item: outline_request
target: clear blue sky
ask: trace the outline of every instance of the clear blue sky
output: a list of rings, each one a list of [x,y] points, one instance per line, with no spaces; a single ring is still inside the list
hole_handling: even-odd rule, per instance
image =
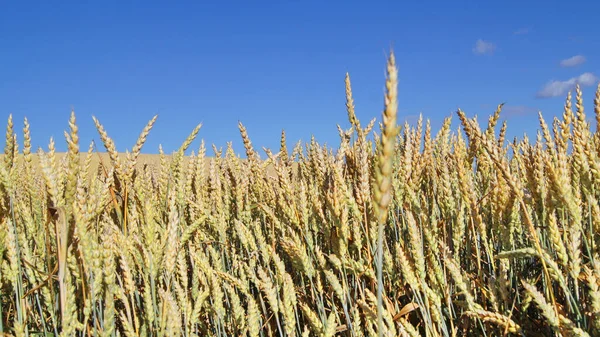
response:
[[[358,116],[364,124],[374,117],[380,119],[383,99],[386,55],[393,47],[399,68],[400,119],[414,123],[419,112],[431,120],[435,129],[460,106],[470,116],[477,114],[483,124],[498,103],[505,102],[510,136],[536,132],[538,109],[549,119],[561,113],[566,91],[577,81],[583,84],[589,117],[593,115],[593,96],[600,72],[598,25],[599,1],[493,1],[302,1],[291,2],[205,1],[186,2],[110,1],[87,4],[80,2],[1,2],[0,7],[0,115],[2,128],[9,113],[13,113],[20,140],[23,117],[31,121],[34,145],[46,148],[49,138],[54,135],[59,150],[65,150],[64,136],[71,107],[76,111],[84,150],[92,139],[99,141],[91,117],[98,117],[115,141],[120,152],[132,147],[141,129],[154,114],[160,115],[143,151],[156,154],[160,143],[168,153],[176,149],[198,122],[203,124],[199,137],[224,149],[227,141],[233,141],[235,151],[244,152],[236,121],[243,121],[255,146],[267,146],[277,152],[281,129],[286,130],[290,148],[297,140],[308,141],[313,134],[319,142],[338,146],[336,123],[349,127],[345,110],[344,73],[351,74]]]

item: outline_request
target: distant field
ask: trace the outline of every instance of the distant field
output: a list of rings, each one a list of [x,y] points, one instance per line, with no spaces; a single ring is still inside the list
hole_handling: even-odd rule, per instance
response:
[[[141,165],[147,164],[150,165],[156,165],[160,163],[160,155],[156,154],[140,154],[138,158],[138,164]],[[92,163],[96,168],[102,160],[106,164],[110,164],[110,158],[107,152],[94,152],[92,159]],[[32,161],[33,165],[37,167],[39,164],[39,157],[37,153],[32,153]],[[55,153],[57,160],[63,160],[67,154],[65,152],[59,152]],[[84,152],[79,154],[82,162],[88,154]],[[126,153],[121,153],[119,158],[122,160],[126,159]],[[21,153],[18,158],[18,162],[21,163],[23,159],[23,155]],[[5,154],[0,154],[0,160],[3,160]],[[166,154],[166,156],[170,157],[170,154]]]
[[[107,152],[95,152],[92,157],[90,171],[92,173],[97,172],[100,165],[102,163],[109,169],[111,166],[111,161]],[[156,154],[139,154],[136,167],[142,167],[146,165],[154,169],[160,165],[160,155]],[[40,168],[39,161],[39,157],[37,153],[32,153],[32,163],[33,167],[38,169]],[[65,159],[66,153],[57,152],[55,155],[58,161],[61,161]],[[88,154],[86,153],[80,153],[80,160],[83,162]],[[119,157],[121,161],[126,161],[126,155],[122,152]],[[18,163],[22,165],[23,159],[22,153],[18,159]],[[5,154],[0,154],[0,160],[3,160]],[[188,157],[184,157],[184,160],[187,164]],[[210,160],[208,157],[206,160],[207,166]],[[165,156],[170,158],[170,154]]]
[[[136,162],[136,167],[141,168],[145,166],[152,170],[157,170],[160,166],[160,154],[140,154]],[[111,168],[111,162],[109,154],[105,152],[94,152],[92,157],[90,171],[91,174],[98,172],[101,163],[107,168]],[[32,164],[34,168],[38,169],[40,168],[39,161],[39,157],[37,153],[32,153]],[[55,153],[57,160],[61,161],[65,159],[66,153],[60,152]],[[206,172],[208,172],[210,163],[213,157],[205,157],[205,166]],[[273,167],[270,163],[265,167],[270,176],[274,174]],[[119,158],[122,162],[126,161],[127,157],[125,153],[120,153]],[[190,158],[190,156],[183,156],[183,166],[187,165]],[[80,159],[82,163],[85,160],[87,153],[80,153]],[[17,161],[21,165],[23,160],[23,155],[20,154]],[[171,154],[164,154],[168,161],[171,159]],[[4,160],[4,154],[0,154],[0,160]]]

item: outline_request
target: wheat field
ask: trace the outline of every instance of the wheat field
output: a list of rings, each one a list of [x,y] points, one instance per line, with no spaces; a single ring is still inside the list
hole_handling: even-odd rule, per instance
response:
[[[149,158],[139,153],[157,118],[151,119],[128,154],[120,154],[100,121],[94,120],[106,152],[101,156],[91,147],[81,144],[74,112],[65,135],[67,154],[56,153],[53,139],[46,150],[32,153],[29,126],[26,119],[18,143],[15,122],[9,117],[6,130],[6,144],[0,165],[0,336],[323,336],[600,336],[600,131],[592,131],[585,113],[580,86],[567,96],[562,117],[546,122],[540,113],[539,131],[533,138],[506,140],[506,122],[500,126],[501,104],[483,127],[459,109],[435,134],[423,118],[415,125],[397,125],[397,72],[393,53],[387,63],[386,91],[381,122],[362,123],[355,115],[350,79],[346,75],[346,105],[351,129],[339,128],[340,146],[334,149],[320,145],[315,139],[289,147],[282,132],[281,148],[260,157],[242,123],[238,125],[246,153],[243,159],[228,146],[225,151],[192,145],[202,129],[196,126],[177,152]],[[600,86],[594,103],[596,123],[600,122]],[[451,130],[452,117],[460,120],[461,128]]]

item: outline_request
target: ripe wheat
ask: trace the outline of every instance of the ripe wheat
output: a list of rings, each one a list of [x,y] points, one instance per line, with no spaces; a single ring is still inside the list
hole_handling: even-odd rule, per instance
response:
[[[592,336],[600,333],[600,131],[592,131],[584,111],[581,89],[577,86],[573,111],[572,96],[568,94],[562,116],[547,124],[540,114],[540,130],[536,137],[506,142],[506,122],[497,130],[503,106],[499,105],[484,127],[460,109],[457,114],[463,128],[452,130],[449,116],[436,135],[421,117],[416,126],[397,126],[397,72],[392,53],[388,63],[383,116],[380,132],[375,131],[375,120],[363,125],[356,116],[349,74],[345,80],[349,130],[338,126],[340,145],[336,150],[319,144],[315,139],[288,149],[284,131],[276,154],[267,148],[262,160],[242,122],[238,125],[247,159],[236,156],[230,143],[210,156],[204,144],[185,156],[202,128],[198,124],[171,157],[162,152],[155,163],[142,163],[141,149],[157,118],[150,119],[130,153],[118,154],[113,141],[98,119],[93,119],[108,156],[100,157],[92,143],[86,152],[80,151],[79,134],[74,112],[68,122],[66,156],[56,153],[53,139],[47,150],[32,154],[29,122],[25,118],[21,150],[12,116],[8,119],[4,152],[0,167],[0,334],[8,336],[378,336]],[[595,99],[595,119],[600,122],[600,86]]]

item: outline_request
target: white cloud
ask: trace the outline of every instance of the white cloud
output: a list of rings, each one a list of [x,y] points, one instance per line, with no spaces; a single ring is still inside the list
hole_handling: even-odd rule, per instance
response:
[[[539,98],[545,98],[563,96],[570,90],[571,90],[578,84],[583,87],[586,86],[591,86],[595,84],[599,79],[593,74],[588,72],[580,75],[580,76],[571,78],[567,80],[563,81],[554,80],[549,82],[535,95]]]
[[[586,60],[587,59],[583,56],[581,55],[578,55],[565,59],[560,62],[560,65],[563,67],[572,67],[577,66],[583,64]]]
[[[493,43],[480,39],[476,41],[475,45],[472,50],[473,52],[474,53],[478,55],[491,54],[495,51],[496,47]]]

